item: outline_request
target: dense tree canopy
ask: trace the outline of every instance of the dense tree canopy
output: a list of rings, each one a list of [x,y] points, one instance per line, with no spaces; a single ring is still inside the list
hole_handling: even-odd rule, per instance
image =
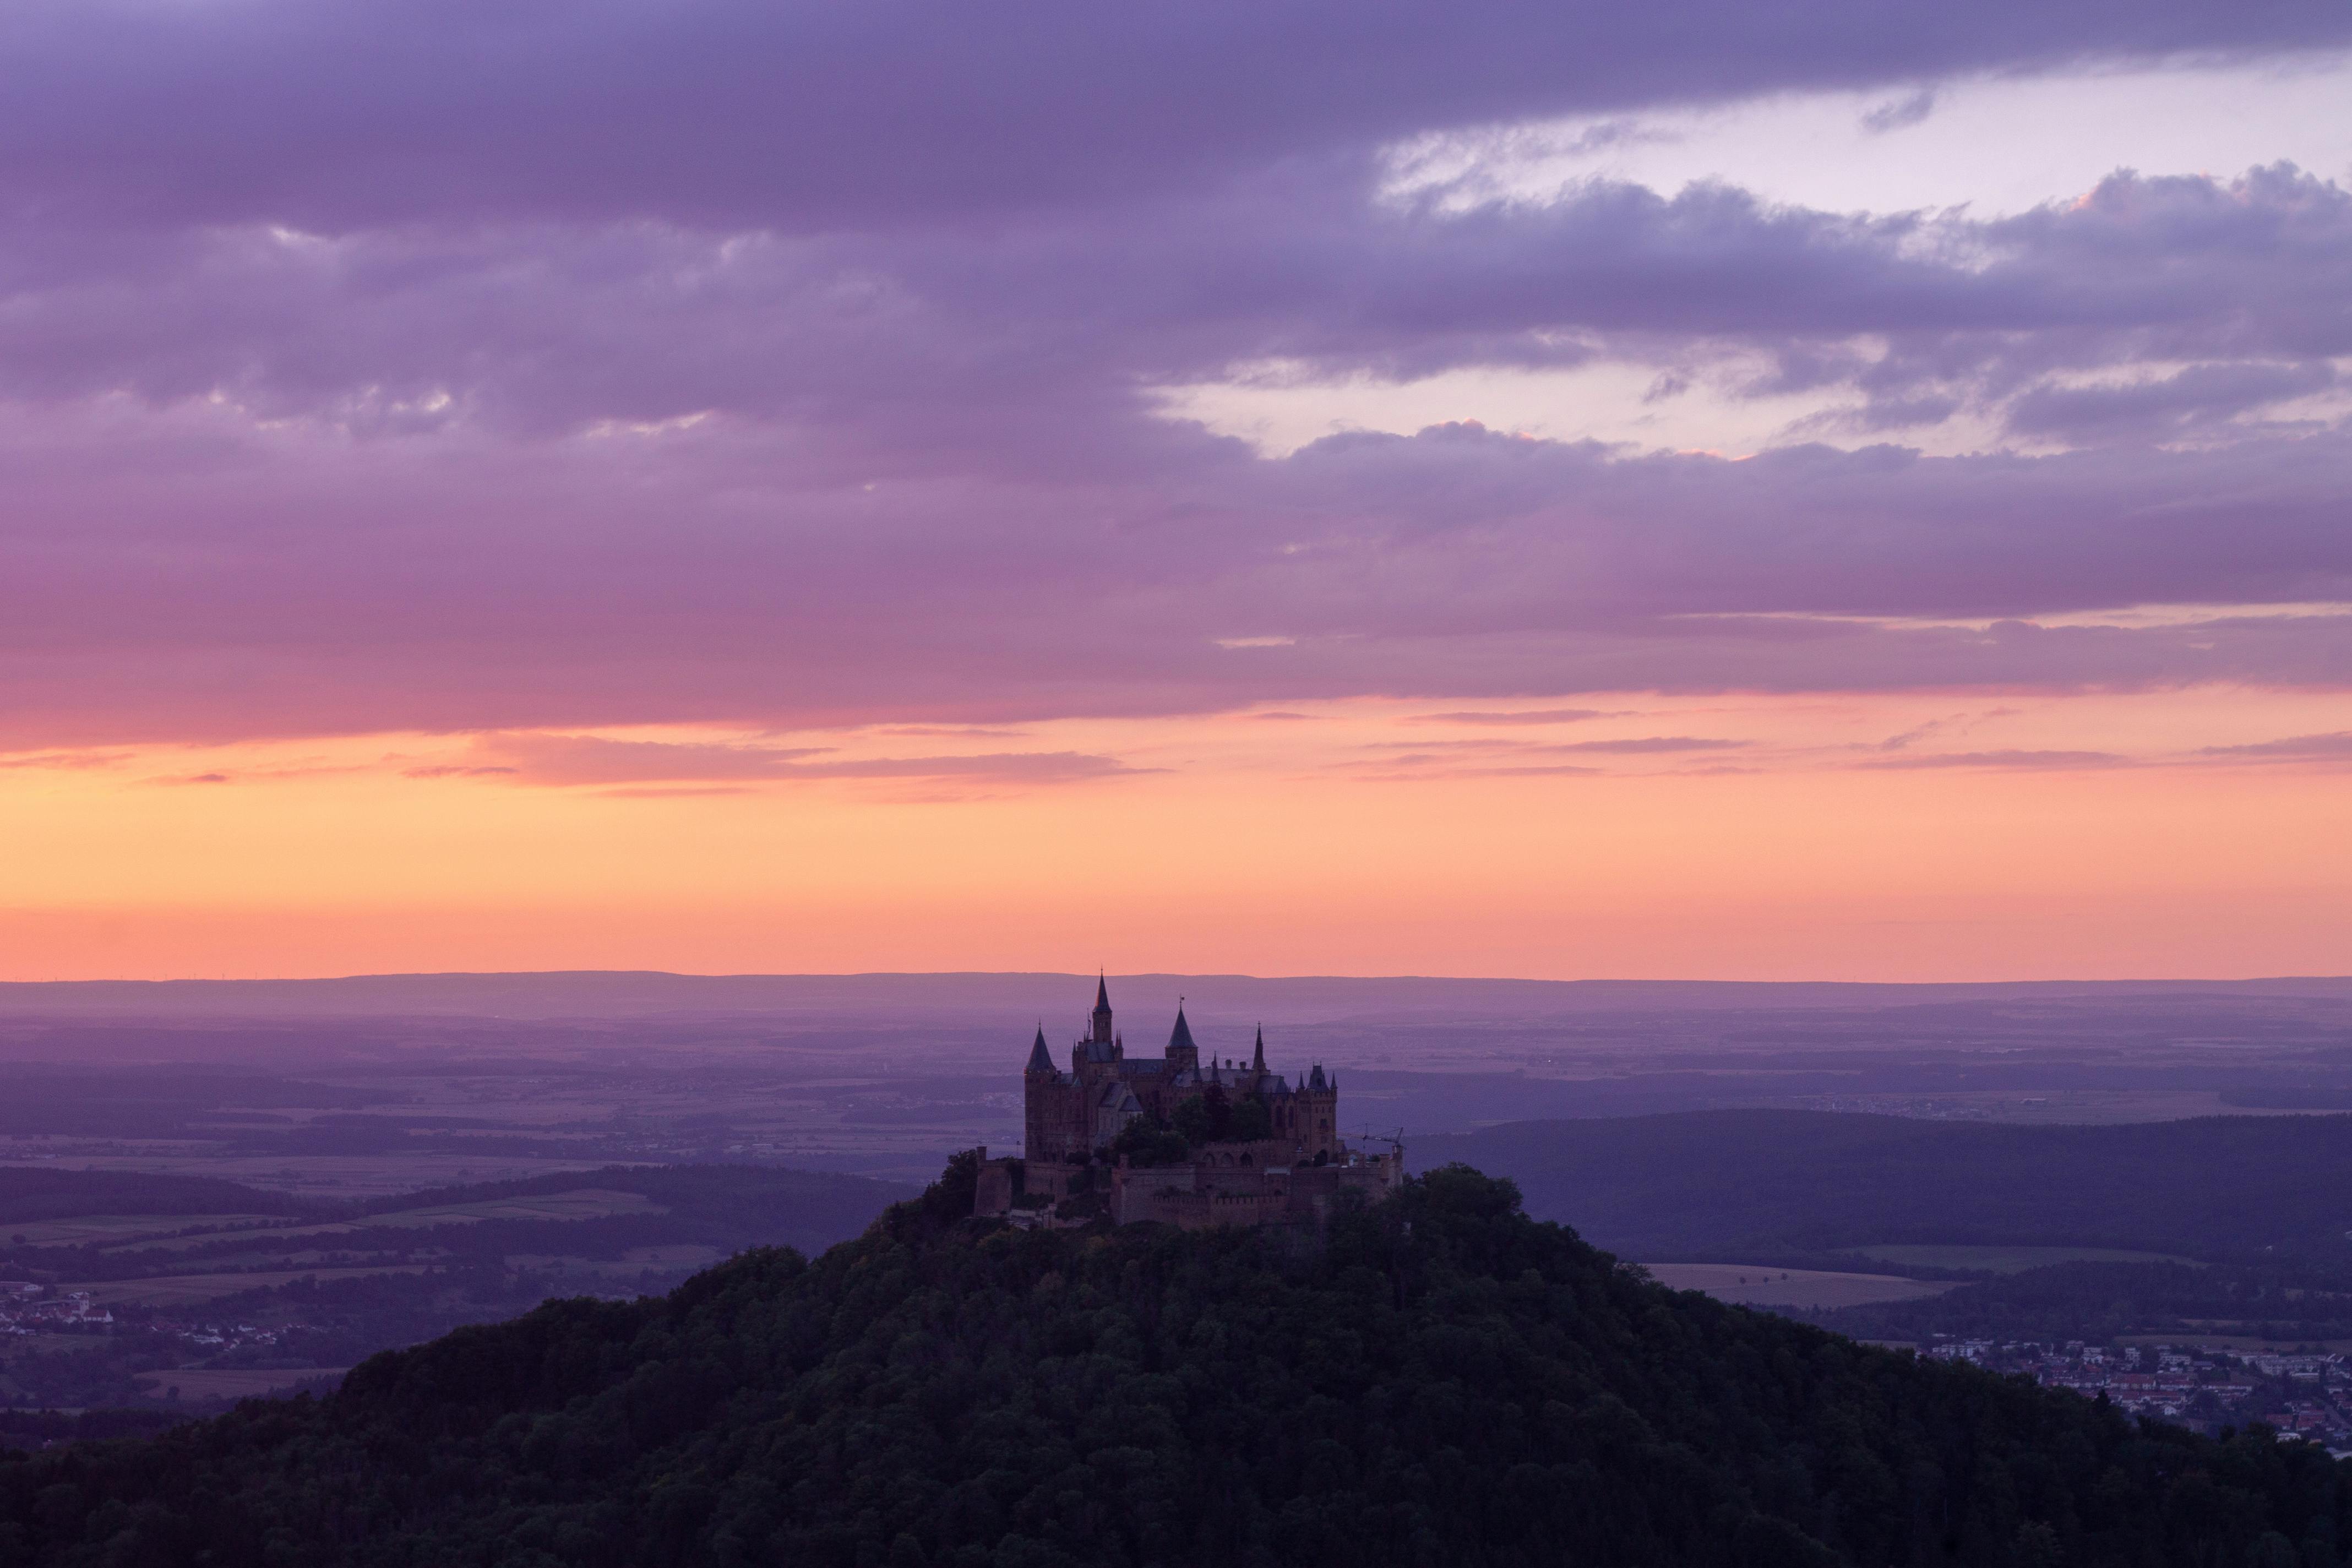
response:
[[[2345,1479],[2323,1451],[2255,1429],[2216,1443],[1971,1369],[1926,1363],[1780,1319],[1670,1292],[1519,1209],[1515,1189],[1461,1167],[1432,1172],[1379,1206],[1339,1216],[1323,1248],[1304,1251],[1274,1232],[1020,1231],[956,1217],[971,1173],[960,1166],[931,1194],[812,1263],[783,1250],[747,1254],[655,1301],[569,1301],[366,1363],[328,1400],[260,1404],[148,1440],[92,1444],[0,1462],[0,1563],[520,1565],[790,1563],[817,1568],[1020,1568],[1086,1564],[1694,1564],[2087,1563],[2332,1568],[2348,1518]]]

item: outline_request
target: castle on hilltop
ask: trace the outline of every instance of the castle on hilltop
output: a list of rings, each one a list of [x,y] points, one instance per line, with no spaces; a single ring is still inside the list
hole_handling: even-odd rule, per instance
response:
[[[1024,1152],[1030,1160],[1085,1163],[1097,1152],[1110,1148],[1128,1127],[1142,1119],[1159,1126],[1171,1126],[1177,1108],[1188,1098],[1223,1096],[1228,1103],[1255,1099],[1265,1106],[1271,1138],[1295,1145],[1285,1163],[1337,1156],[1342,1149],[1335,1132],[1337,1080],[1316,1065],[1303,1086],[1296,1089],[1266,1068],[1262,1028],[1257,1034],[1253,1060],[1247,1068],[1213,1058],[1203,1063],[1181,1004],[1163,1058],[1128,1058],[1114,1023],[1105,979],[1100,981],[1087,1035],[1072,1047],[1068,1073],[1055,1068],[1041,1025],[1024,1070]]]
[[[1029,1223],[1079,1223],[1106,1215],[1120,1223],[1152,1219],[1192,1228],[1212,1225],[1318,1224],[1343,1191],[1378,1197],[1402,1178],[1402,1149],[1369,1153],[1350,1149],[1339,1132],[1337,1077],[1317,1064],[1298,1087],[1267,1068],[1261,1027],[1249,1063],[1202,1056],[1181,1003],[1165,1053],[1158,1058],[1127,1057],[1104,981],[1100,980],[1085,1034],[1070,1047],[1068,1071],[1056,1065],[1041,1024],[1023,1072],[1024,1148],[1022,1159],[983,1160],[974,1212]]]

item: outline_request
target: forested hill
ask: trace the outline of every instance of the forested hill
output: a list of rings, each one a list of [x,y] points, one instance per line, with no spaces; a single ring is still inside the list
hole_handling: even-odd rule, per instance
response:
[[[625,1304],[574,1300],[367,1362],[325,1401],[261,1404],[153,1437],[0,1459],[0,1561],[68,1564],[806,1564],[813,1568],[1035,1568],[1132,1564],[1716,1564],[1741,1568],[1857,1563],[2336,1564],[2352,1508],[2339,1467],[2318,1449],[2254,1431],[2219,1444],[1969,1369],[1926,1363],[1652,1285],[1561,1228],[1526,1218],[1510,1186],[1460,1169],[1431,1173],[1378,1209],[1340,1217],[1318,1257],[1288,1259],[1263,1232],[1011,1232],[953,1217],[969,1199],[969,1166],[813,1264],[782,1250],[743,1256],[661,1299]]]
[[[1885,1243],[2105,1246],[2218,1259],[2301,1259],[2341,1263],[2352,1256],[2352,1116],[2220,1117],[2123,1125],[2019,1125],[1764,1109],[1507,1123],[1465,1134],[1416,1138],[1407,1151],[1416,1163],[1466,1162],[1517,1181],[1535,1214],[1570,1219],[1597,1244],[1647,1259],[1785,1255]]]

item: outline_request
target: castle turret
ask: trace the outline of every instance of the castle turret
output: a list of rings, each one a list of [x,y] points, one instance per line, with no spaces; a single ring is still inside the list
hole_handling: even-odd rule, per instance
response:
[[[1073,1080],[1061,1074],[1055,1067],[1040,1024],[1024,1070],[1024,1151],[1027,1158],[1042,1160],[1061,1158],[1079,1137],[1079,1089]]]

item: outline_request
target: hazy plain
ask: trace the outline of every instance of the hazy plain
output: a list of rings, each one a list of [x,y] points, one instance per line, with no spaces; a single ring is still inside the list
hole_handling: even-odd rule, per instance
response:
[[[959,1147],[1020,1142],[1020,1064],[1041,1025],[1058,1058],[1080,1031],[1094,977],[1077,975],[773,977],[552,976],[382,977],[349,982],[0,986],[0,1163],[217,1175],[262,1188],[325,1196],[370,1196],[621,1163],[742,1162],[921,1181]],[[1508,1121],[1755,1106],[1864,1111],[1939,1120],[2107,1122],[2352,1109],[2352,984],[2337,980],[2067,985],[1860,986],[1315,980],[1158,975],[1111,979],[1129,1051],[1159,1054],[1181,994],[1208,1054],[1244,1058],[1262,1025],[1272,1068],[1297,1078],[1317,1063],[1340,1073],[1347,1131],[1371,1137],[1466,1131]]]

